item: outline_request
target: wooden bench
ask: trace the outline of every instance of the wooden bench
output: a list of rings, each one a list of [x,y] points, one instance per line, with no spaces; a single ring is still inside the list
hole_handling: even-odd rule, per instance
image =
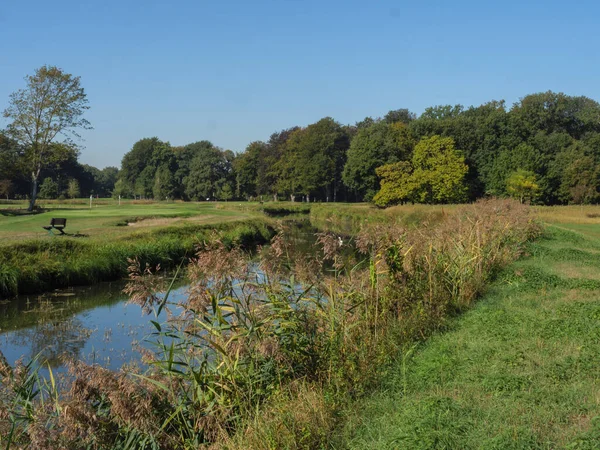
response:
[[[48,234],[54,234],[52,230],[56,230],[59,231],[62,235],[66,234],[63,231],[66,226],[66,218],[52,218],[49,226],[45,226],[41,227],[48,231]]]

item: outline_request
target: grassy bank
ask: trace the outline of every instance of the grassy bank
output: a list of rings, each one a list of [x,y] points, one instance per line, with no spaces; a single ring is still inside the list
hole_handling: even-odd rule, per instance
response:
[[[378,393],[354,405],[344,431],[344,447],[362,449],[412,448],[417,449],[446,448],[496,448],[500,449],[553,448],[596,449],[600,442],[600,374],[598,370],[600,317],[600,224],[597,216],[598,208],[565,207],[561,208],[538,208],[538,215],[550,222],[542,238],[527,247],[529,256],[518,261],[503,271],[474,309],[451,323],[449,331],[434,337],[400,358]]]
[[[272,235],[273,230],[264,219],[247,219],[249,220],[207,225],[189,223],[172,226],[145,228],[119,236],[107,236],[102,239],[86,239],[66,237],[21,241],[8,245],[0,246],[0,298],[23,293],[43,292],[55,288],[90,284],[127,277],[128,259],[137,259],[142,266],[148,265],[154,267],[159,264],[164,268],[174,267],[184,259],[192,257],[197,248],[214,239],[214,231],[219,232],[222,240],[229,246],[242,246],[246,247],[267,242]]]
[[[521,205],[509,202],[486,202],[454,211],[436,223],[414,228],[379,223],[364,230],[355,241],[365,258],[349,262],[341,256],[345,240],[332,233],[319,234],[320,252],[293,258],[294,239],[287,239],[283,228],[262,256],[262,275],[257,276],[240,251],[215,242],[187,267],[191,282],[190,297],[179,306],[185,313],[177,320],[155,325],[157,352],[146,357],[152,369],[143,375],[127,369],[117,373],[75,362],[72,368],[73,383],[59,395],[51,382],[39,393],[32,394],[27,385],[33,367],[2,368],[3,384],[0,401],[11,406],[0,423],[0,434],[18,445],[34,444],[38,448],[154,448],[197,448],[208,445],[227,448],[321,448],[331,444],[341,409],[349,402],[371,392],[405,347],[447,327],[451,317],[471,306],[497,271],[519,256],[525,242],[535,235],[536,228]],[[154,290],[153,279],[134,267],[128,291],[133,300],[149,310],[161,311],[168,299]],[[41,397],[54,400],[39,414],[34,407]]]

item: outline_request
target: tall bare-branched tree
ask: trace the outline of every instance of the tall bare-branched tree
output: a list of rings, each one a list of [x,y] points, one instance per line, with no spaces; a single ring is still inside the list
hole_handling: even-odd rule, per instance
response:
[[[91,124],[82,116],[89,108],[86,94],[80,84],[80,77],[73,76],[54,66],[42,66],[32,75],[25,77],[26,87],[11,94],[9,104],[3,114],[5,118],[12,120],[7,129],[8,134],[20,144],[23,149],[20,160],[23,170],[31,176],[32,187],[29,211],[33,210],[37,198],[40,173],[47,167],[64,159],[66,154],[64,150],[75,146],[73,138],[79,138],[78,129],[91,129]]]

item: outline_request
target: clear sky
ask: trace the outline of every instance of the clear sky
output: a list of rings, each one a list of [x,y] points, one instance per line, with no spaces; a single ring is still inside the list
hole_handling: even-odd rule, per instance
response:
[[[600,5],[597,1],[414,1],[212,0],[161,1],[95,0],[7,0],[0,2],[0,110],[5,109],[10,93],[24,86],[23,77],[44,64],[55,65],[81,78],[91,106],[88,117],[95,129],[85,132],[81,161],[97,166],[120,165],[121,158],[139,138],[156,136],[177,146],[203,139],[238,152],[253,140],[266,140],[272,132],[297,125],[306,125],[328,115],[343,123],[353,123],[367,116],[383,116],[389,109],[408,108],[417,113],[436,104],[480,104],[493,99],[505,99],[509,105],[528,93],[552,90],[599,99]],[[0,128],[7,123],[0,117]]]

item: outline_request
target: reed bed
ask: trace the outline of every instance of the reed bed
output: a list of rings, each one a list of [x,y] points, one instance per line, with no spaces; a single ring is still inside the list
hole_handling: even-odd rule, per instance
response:
[[[449,318],[472,305],[498,270],[519,256],[525,243],[540,232],[525,206],[509,201],[486,201],[458,209],[436,223],[428,222],[419,227],[382,223],[365,227],[352,242],[330,231],[318,234],[318,250],[298,258],[283,226],[263,253],[259,272],[238,247],[229,248],[225,238],[216,236],[192,260],[186,270],[192,282],[188,298],[174,308],[167,293],[161,293],[150,264],[130,260],[128,295],[153,316],[166,309],[170,313],[167,322],[154,322],[156,351],[144,355],[150,368],[142,373],[127,367],[117,373],[78,362],[71,363],[71,380],[59,396],[54,382],[35,382],[36,390],[23,388],[36,369],[28,365],[2,366],[3,381],[0,396],[0,435],[7,448],[175,449],[218,448],[323,448],[333,443],[341,405],[372,390],[392,361],[405,356],[414,342],[444,328]],[[352,243],[359,251],[356,258],[347,258],[343,249]]]
[[[420,227],[424,224],[438,223],[460,206],[454,205],[400,205],[382,209],[369,204],[313,204],[310,211],[310,219],[314,226],[320,229],[325,229],[341,233],[355,233],[367,227],[377,224],[384,224],[397,225],[403,227]]]

